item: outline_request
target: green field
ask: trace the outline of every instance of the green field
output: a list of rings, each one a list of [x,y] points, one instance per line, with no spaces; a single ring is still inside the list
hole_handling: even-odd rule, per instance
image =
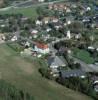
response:
[[[38,60],[27,60],[21,57],[14,51],[6,45],[4,44],[2,45],[0,45],[0,77],[6,81],[10,83],[20,89],[22,89],[30,93],[34,96],[35,100],[93,100],[88,97],[80,93],[76,92],[75,92],[60,85],[56,83],[46,79],[41,76],[38,71],[38,68],[43,67],[45,67],[45,64],[40,63],[43,62],[43,63],[45,62]]]
[[[11,8],[7,10],[3,11],[0,11],[0,14],[15,14],[19,13],[24,15],[25,16],[30,17],[34,19],[38,16],[36,11],[36,7],[30,7],[26,8],[20,8],[14,9],[16,8]]]
[[[90,56],[90,53],[84,50],[74,49],[74,56],[78,58],[88,64],[94,63],[94,58]]]

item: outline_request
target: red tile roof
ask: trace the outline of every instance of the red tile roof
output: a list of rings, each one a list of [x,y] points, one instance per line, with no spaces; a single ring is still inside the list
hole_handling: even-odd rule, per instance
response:
[[[47,49],[48,47],[48,45],[43,43],[37,43],[36,46],[41,49]]]

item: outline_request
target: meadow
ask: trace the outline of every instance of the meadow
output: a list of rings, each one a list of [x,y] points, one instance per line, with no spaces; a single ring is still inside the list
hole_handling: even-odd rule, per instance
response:
[[[57,83],[50,80],[48,80],[41,76],[38,70],[41,67],[47,67],[46,63],[41,59],[27,59],[22,57],[5,44],[1,44],[3,45],[0,45],[0,78],[5,80],[5,81],[10,83],[15,86],[15,87],[23,90],[28,92],[33,95],[35,100],[92,100],[91,98],[85,95],[78,92],[76,92],[60,85]]]
[[[1,9],[0,14],[22,14],[27,17],[29,17],[33,19],[35,19],[38,15],[36,11],[36,7],[30,6],[32,7],[24,8],[14,8],[12,7],[6,10],[2,10]]]

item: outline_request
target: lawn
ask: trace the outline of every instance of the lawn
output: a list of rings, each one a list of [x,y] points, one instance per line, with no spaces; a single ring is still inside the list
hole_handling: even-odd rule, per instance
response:
[[[15,85],[17,88],[22,89],[30,93],[34,96],[35,100],[93,100],[89,98],[89,97],[77,92],[75,92],[60,85],[56,83],[46,79],[41,76],[38,71],[38,68],[43,67],[45,67],[44,61],[40,59],[41,60],[35,60],[25,59],[21,57],[14,51],[5,44],[1,45],[0,46],[0,72],[1,78],[5,80],[13,85]]]
[[[94,63],[94,58],[90,56],[90,53],[85,50],[76,49],[75,47],[74,52],[74,56],[78,58],[88,64]]]
[[[16,8],[11,8],[7,10],[3,11],[0,11],[0,14],[18,14],[19,13],[25,15],[23,16],[32,17],[30,18],[35,19],[38,15],[36,11],[36,7],[31,7],[33,6],[26,8],[20,8],[14,9]]]

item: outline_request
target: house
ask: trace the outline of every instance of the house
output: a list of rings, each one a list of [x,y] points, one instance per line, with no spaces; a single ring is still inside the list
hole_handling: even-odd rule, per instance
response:
[[[50,32],[52,29],[48,27],[46,28],[46,32]]]
[[[58,5],[56,4],[54,4],[53,7],[54,10],[58,10]]]
[[[63,27],[61,26],[63,25],[58,24],[60,23],[55,23],[54,26],[55,29],[58,30]]]
[[[90,22],[90,18],[88,17],[84,17],[82,21],[82,22],[86,23],[84,22],[88,22],[89,23]]]
[[[37,34],[38,32],[38,31],[34,29],[34,30],[31,31],[31,34]]]
[[[71,35],[70,31],[67,31],[67,38],[70,39],[71,39]]]
[[[49,68],[54,69],[56,69],[60,67],[65,67],[67,65],[57,56],[52,56],[50,57],[49,57],[47,61],[48,63]]]
[[[49,4],[48,7],[48,9],[52,10],[53,8],[53,4]]]
[[[79,33],[75,35],[75,39],[80,39],[82,37],[80,33]]]
[[[38,32],[38,30],[34,29],[32,30],[31,31],[32,36],[33,34],[33,38],[37,38],[38,34],[37,36]]]
[[[54,17],[52,19],[51,17],[51,21],[54,23],[56,23],[60,20],[59,19]]]
[[[0,34],[0,43],[3,43],[5,40],[6,39],[4,34]]]
[[[48,45],[43,43],[36,43],[34,47],[34,51],[38,52],[39,53],[45,54],[49,53],[50,50],[49,49]]]
[[[43,19],[43,23],[46,24],[48,24],[50,20],[50,17],[44,17]]]
[[[66,10],[66,13],[70,13],[71,11],[70,7],[69,9],[68,7]]]
[[[93,78],[92,76],[93,85],[93,89],[94,87],[95,92],[98,92],[98,76],[94,76]]]
[[[36,21],[36,25],[42,25],[42,21],[38,20]]]
[[[27,47],[30,47],[30,43],[27,41],[26,40],[25,47],[29,48]]]
[[[38,2],[44,2],[46,0],[38,0]]]
[[[67,9],[67,6],[63,3],[59,3],[61,4],[49,4],[48,8],[51,10],[53,9],[54,10],[58,10],[62,11]]]
[[[12,42],[13,40],[13,42],[17,40],[18,39],[17,36],[13,36],[11,39]]]
[[[66,78],[75,77],[85,78],[86,77],[86,73],[83,71],[79,69],[74,69],[76,70],[64,71],[66,70],[61,70],[60,73],[60,77],[64,79]]]
[[[88,50],[94,50],[96,49],[92,46],[88,46]]]
[[[67,8],[67,7],[64,3],[60,3],[62,4],[59,4],[58,9],[62,11],[62,10],[66,10]]]
[[[74,23],[74,17],[70,15],[71,16],[67,16],[66,18],[66,22],[68,25],[72,23],[73,21]]]
[[[28,17],[24,17],[24,15],[21,19],[21,21],[25,21],[28,20]]]
[[[91,9],[91,7],[88,7],[87,6],[86,11],[90,11]]]

